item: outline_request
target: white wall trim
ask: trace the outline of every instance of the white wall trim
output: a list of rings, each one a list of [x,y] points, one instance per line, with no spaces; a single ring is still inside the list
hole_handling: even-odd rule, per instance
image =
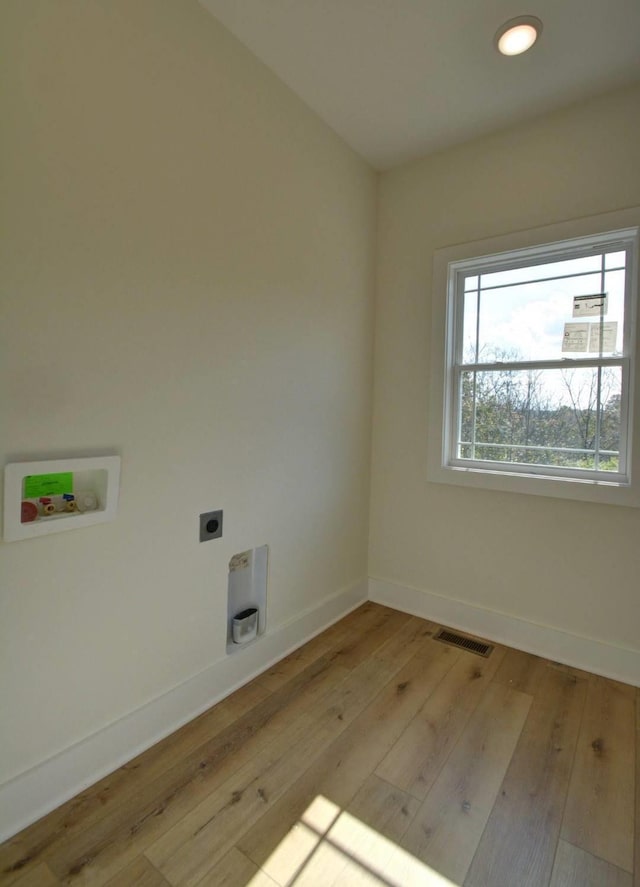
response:
[[[283,625],[266,633],[244,650],[218,659],[204,670],[160,696],[43,762],[18,775],[0,786],[0,842],[4,841],[170,734],[227,696],[367,600],[367,581],[363,579],[327,597],[317,605],[302,612]]]
[[[369,600],[408,613],[540,656],[629,684],[640,687],[640,651],[613,645],[605,642],[542,625],[496,611],[478,607],[468,603],[392,582],[369,578]]]

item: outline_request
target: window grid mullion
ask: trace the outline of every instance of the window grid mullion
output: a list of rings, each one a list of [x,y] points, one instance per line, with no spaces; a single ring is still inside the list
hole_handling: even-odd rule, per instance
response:
[[[594,466],[595,470],[599,470],[600,460],[600,447],[602,420],[602,365],[599,364],[597,374],[596,418],[596,423],[594,449]],[[602,356],[603,336],[604,310],[604,306],[600,308],[599,329],[599,350],[600,356]],[[600,286],[601,293],[605,293],[605,256],[604,251],[601,257]]]
[[[476,459],[476,444],[477,402],[477,373],[473,372],[473,379],[472,423],[471,458]],[[475,351],[475,358],[477,364],[479,361],[479,344],[480,322],[482,276],[478,274],[478,285],[476,301],[477,306],[476,311]]]
[[[526,279],[504,284],[496,284],[485,287],[486,292],[501,289],[508,289],[513,287],[526,286],[538,283],[549,283],[562,280],[597,275],[600,271],[594,270],[547,277]],[[623,266],[606,269],[610,271],[624,270]],[[604,263],[605,252],[600,256]]]
[[[462,459],[463,445],[471,448],[468,461],[480,463],[486,460],[476,458],[478,446],[479,373],[505,373],[529,371],[587,369],[596,371],[595,410],[595,428],[593,440],[594,471],[599,472],[602,457],[601,450],[604,417],[603,408],[604,370],[609,367],[620,368],[622,379],[622,394],[624,400],[624,388],[630,362],[626,336],[623,341],[623,354],[605,358],[602,354],[602,337],[599,353],[593,357],[563,358],[551,360],[497,361],[483,364],[480,360],[480,336],[483,284],[483,276],[491,272],[485,270],[483,274],[478,267],[468,267],[457,276],[457,295],[456,304],[460,313],[456,331],[457,340],[454,349],[456,361],[453,367],[455,383],[454,445],[450,451],[454,459]],[[464,363],[464,316],[466,299],[475,296],[476,302],[474,362]],[[612,250],[603,244],[599,257],[600,269],[588,273],[600,275],[600,292],[605,292],[606,270],[605,256]],[[471,408],[471,434],[463,433],[465,401]],[[624,429],[620,427],[620,442],[619,469],[624,465],[625,455],[622,451],[625,445]],[[465,292],[465,282],[468,276],[477,277],[477,289]],[[464,373],[469,374],[471,386],[465,395]],[[599,317],[601,336],[605,313],[601,312]],[[578,273],[565,277],[585,276],[588,272]],[[550,446],[549,452],[562,449]],[[538,262],[543,261],[545,257],[537,257]],[[609,458],[614,451],[606,451]],[[504,284],[504,290],[513,285]],[[515,450],[522,449],[513,443]],[[547,278],[541,278],[541,282],[547,282]],[[463,442],[463,436],[471,439]],[[572,466],[566,468],[572,474]],[[527,410],[532,408],[528,401]],[[627,273],[629,265],[627,252]],[[587,403],[587,412],[591,409]]]
[[[555,369],[567,370],[576,369],[595,369],[599,366],[604,367],[621,366],[630,360],[627,355],[617,355],[609,358],[597,357],[572,360],[551,360],[508,362],[480,363],[459,363],[459,370],[472,372],[517,371]]]

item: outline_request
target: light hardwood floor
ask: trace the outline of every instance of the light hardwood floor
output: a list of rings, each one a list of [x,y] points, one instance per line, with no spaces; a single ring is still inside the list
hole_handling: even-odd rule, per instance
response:
[[[62,884],[115,887],[263,887],[351,885],[389,887],[640,887],[640,792],[636,795],[635,769],[640,769],[640,690],[498,645],[487,660],[432,640],[436,625],[374,604],[364,605],[196,720],[0,846],[0,886],[55,887]]]

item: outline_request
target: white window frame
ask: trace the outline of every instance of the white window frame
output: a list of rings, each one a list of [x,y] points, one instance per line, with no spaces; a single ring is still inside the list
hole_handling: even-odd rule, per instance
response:
[[[473,487],[640,507],[640,409],[637,401],[640,390],[640,362],[636,358],[636,337],[639,261],[640,207],[445,248],[438,250],[434,257],[432,304],[432,345],[429,414],[428,481]],[[620,472],[615,473],[580,470],[517,465],[456,458],[458,395],[455,381],[461,359],[462,318],[456,277],[472,268],[496,271],[520,261],[525,265],[561,258],[591,242],[596,248],[623,240],[632,240],[627,273],[623,357],[611,361],[622,365],[623,385],[621,424]],[[546,367],[576,368],[593,365],[593,361],[578,359],[544,363]],[[528,369],[528,363],[496,364],[501,369]]]

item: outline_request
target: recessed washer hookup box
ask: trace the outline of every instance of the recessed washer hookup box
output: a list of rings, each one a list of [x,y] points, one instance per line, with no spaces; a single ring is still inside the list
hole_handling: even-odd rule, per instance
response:
[[[5,466],[4,519],[4,541],[16,541],[113,520],[116,514],[119,488],[120,456],[82,458],[10,463]]]

